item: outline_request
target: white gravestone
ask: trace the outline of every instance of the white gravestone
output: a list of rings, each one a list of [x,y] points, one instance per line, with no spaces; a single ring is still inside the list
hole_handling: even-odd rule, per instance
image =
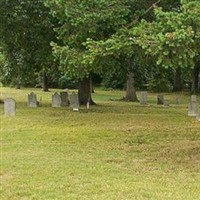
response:
[[[16,104],[15,100],[11,98],[8,98],[4,100],[4,110],[5,116],[15,116],[16,114]]]

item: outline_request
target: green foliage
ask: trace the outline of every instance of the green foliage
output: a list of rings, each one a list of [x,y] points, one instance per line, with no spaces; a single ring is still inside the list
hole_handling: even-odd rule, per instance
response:
[[[155,19],[153,22],[149,22],[142,20],[140,25],[136,28],[132,29],[132,33],[135,43],[142,47],[145,51],[145,53],[151,55],[156,59],[156,63],[166,68],[171,67],[175,68],[178,67],[194,67],[195,57],[199,56],[199,37],[200,5],[200,1],[192,1],[188,3],[182,4],[180,10],[170,11],[163,11],[160,7],[155,7]]]
[[[44,5],[42,0],[35,0],[34,2],[30,0],[22,1],[24,0],[14,0],[10,1],[4,0],[0,0],[0,41],[5,52],[6,59],[8,63],[9,79],[14,81],[14,85],[17,81],[20,84],[25,83],[29,80],[34,80],[39,72],[44,70],[50,73],[53,65],[55,68],[55,63],[51,51],[50,42],[55,39],[55,34],[53,30],[54,22],[49,14],[49,10]]]

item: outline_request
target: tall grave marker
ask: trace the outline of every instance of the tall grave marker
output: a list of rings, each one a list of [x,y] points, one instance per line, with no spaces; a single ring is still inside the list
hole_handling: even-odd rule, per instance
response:
[[[196,95],[192,95],[191,98],[190,103],[188,105],[188,116],[194,116],[195,117],[197,115],[198,111],[198,106],[197,99]]]
[[[52,107],[61,107],[61,99],[60,95],[56,92],[53,96],[52,94]]]
[[[73,111],[79,111],[79,101],[78,96],[74,91],[70,96],[70,107],[74,108],[73,109]]]
[[[8,98],[4,100],[4,112],[5,116],[15,116],[16,114],[16,104],[15,100],[11,98]]]
[[[142,91],[140,94],[140,104],[144,104],[142,105],[147,104],[147,91]]]
[[[164,103],[164,96],[162,95],[157,95],[157,105],[163,105]]]
[[[28,107],[37,107],[38,105],[37,98],[36,93],[35,95],[32,91],[28,96]]]
[[[61,102],[61,106],[64,106],[62,107],[67,106],[69,105],[68,95],[68,92],[64,91],[66,92],[60,92]]]

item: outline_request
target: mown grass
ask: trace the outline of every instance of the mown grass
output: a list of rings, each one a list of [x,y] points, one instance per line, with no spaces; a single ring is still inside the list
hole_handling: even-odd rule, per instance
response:
[[[3,112],[3,104],[0,105],[1,145],[1,169],[0,173],[1,185],[1,199],[21,200],[32,199],[38,200],[71,199],[99,199],[114,200],[118,199],[149,200],[200,200],[200,123],[193,118],[187,117],[187,105],[189,96],[183,93],[177,95],[181,97],[181,104],[176,106],[175,101],[176,94],[166,94],[172,105],[168,108],[156,105],[156,94],[149,94],[150,105],[142,106],[138,103],[115,101],[124,95],[123,91],[107,91],[97,90],[93,96],[98,105],[91,107],[89,111],[81,106],[80,113],[74,112],[69,108],[50,108],[51,96],[54,90],[45,94],[38,89],[26,89],[18,90],[6,88],[0,88],[1,95],[0,100],[10,96],[17,100],[17,117],[4,117]],[[42,99],[40,108],[32,109],[27,107],[27,94],[33,91]]]

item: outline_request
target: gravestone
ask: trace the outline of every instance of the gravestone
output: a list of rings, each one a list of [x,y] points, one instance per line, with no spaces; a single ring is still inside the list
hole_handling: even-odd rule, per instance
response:
[[[157,105],[163,105],[164,103],[164,96],[162,95],[157,95]]]
[[[15,116],[16,114],[16,104],[15,100],[11,98],[8,98],[4,100],[4,112],[5,116]]]
[[[198,112],[198,103],[194,101],[191,101],[188,106],[188,116],[196,116]]]
[[[79,109],[79,101],[78,96],[74,91],[70,96],[70,107],[74,108],[73,109],[73,111],[78,111]]]
[[[188,116],[196,116],[198,112],[198,108],[197,97],[196,95],[192,95],[191,98],[191,100],[188,106]]]
[[[147,92],[146,91],[142,91],[140,95],[140,104],[147,104]]]
[[[64,106],[62,107],[67,106],[69,105],[68,95],[68,92],[60,92],[61,102],[61,106]]]
[[[196,120],[200,122],[200,113],[199,111],[196,115]]]
[[[35,95],[32,91],[28,96],[28,107],[37,107],[38,105],[37,98],[36,93]]]
[[[167,107],[169,106],[169,100],[164,100],[164,101],[163,105]]]
[[[52,107],[61,107],[61,99],[60,95],[56,92],[53,96],[52,94]]]

